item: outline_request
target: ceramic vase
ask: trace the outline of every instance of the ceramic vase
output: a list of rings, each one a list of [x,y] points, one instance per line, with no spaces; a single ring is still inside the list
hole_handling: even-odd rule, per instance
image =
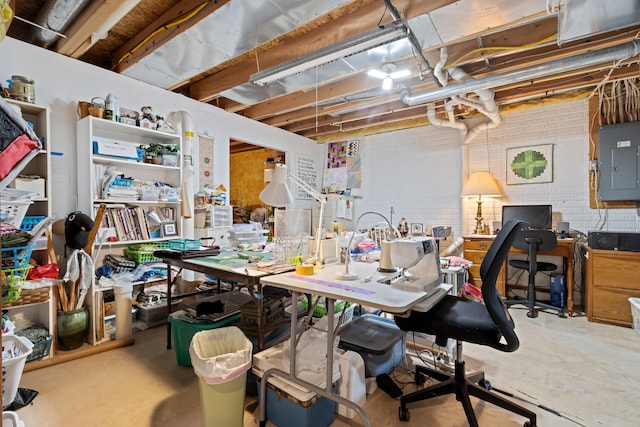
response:
[[[58,311],[57,316],[57,331],[58,345],[59,349],[65,351],[77,349],[82,346],[89,324],[89,316],[86,307],[71,311]]]

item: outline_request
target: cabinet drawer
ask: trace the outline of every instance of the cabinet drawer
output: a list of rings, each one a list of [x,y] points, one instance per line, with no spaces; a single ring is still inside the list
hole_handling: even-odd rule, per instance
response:
[[[609,321],[616,324],[624,325],[632,327],[632,317],[630,304],[628,300],[629,297],[640,297],[640,292],[623,291],[615,289],[601,288],[595,288],[594,293],[593,314],[594,320]]]
[[[486,255],[486,252],[475,251],[471,251],[465,250],[464,253],[464,258],[472,262],[473,264],[472,268],[477,266],[479,268],[480,265],[484,259]]]
[[[612,255],[603,256],[599,255],[593,258],[593,286],[597,288],[600,287],[611,287],[630,290],[640,291],[640,278],[637,271],[638,257],[631,258],[621,252],[617,252]]]
[[[465,240],[464,243],[464,250],[472,250],[487,251],[491,245],[493,241],[492,239],[488,239],[486,240]]]

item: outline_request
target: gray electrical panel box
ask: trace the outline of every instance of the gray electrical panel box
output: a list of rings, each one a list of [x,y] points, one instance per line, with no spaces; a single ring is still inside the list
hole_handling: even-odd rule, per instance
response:
[[[628,122],[612,125],[600,126],[598,136],[598,162],[599,178],[598,199],[604,201],[640,200],[640,122]]]

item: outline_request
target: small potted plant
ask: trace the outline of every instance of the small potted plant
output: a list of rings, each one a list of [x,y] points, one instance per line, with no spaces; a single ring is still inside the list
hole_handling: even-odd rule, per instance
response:
[[[150,145],[145,148],[144,157],[144,162],[147,163],[162,164],[162,154],[166,149],[165,145],[155,143],[151,143]]]

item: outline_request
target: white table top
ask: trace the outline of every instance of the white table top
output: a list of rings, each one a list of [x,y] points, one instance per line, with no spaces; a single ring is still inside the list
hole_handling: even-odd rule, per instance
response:
[[[344,264],[329,264],[320,269],[315,269],[314,275],[300,276],[293,272],[267,276],[260,279],[262,284],[273,286],[303,293],[308,293],[334,299],[348,301],[392,313],[405,313],[413,306],[426,299],[428,295],[423,291],[408,290],[377,282],[391,275],[377,272],[378,263],[367,263],[353,262],[349,264],[349,271],[358,275],[358,280],[337,280],[334,274],[344,272]]]

